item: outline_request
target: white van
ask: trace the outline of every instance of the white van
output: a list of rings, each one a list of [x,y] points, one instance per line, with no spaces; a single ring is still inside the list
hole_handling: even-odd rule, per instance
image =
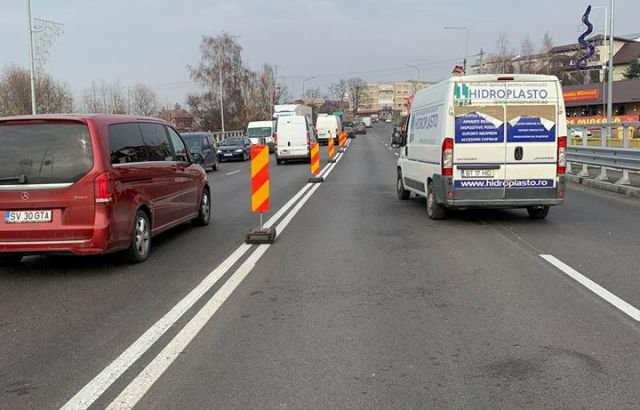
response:
[[[315,134],[311,123],[305,115],[296,115],[294,116],[286,116],[278,117],[276,125],[276,131],[274,135],[276,146],[276,162],[279,165],[288,160],[310,160],[310,143],[316,141]]]
[[[275,121],[250,121],[247,127],[246,135],[251,141],[252,145],[261,144],[267,145],[269,148],[269,152],[271,153],[275,152],[275,144],[273,140],[273,135],[275,127]]]
[[[546,218],[550,206],[562,204],[565,192],[565,182],[567,131],[563,96],[559,80],[553,76],[517,75],[474,75],[451,78],[418,92],[411,106],[406,134],[401,138],[401,155],[397,164],[397,191],[399,199],[408,199],[411,192],[426,197],[428,216],[433,219],[443,219],[448,208],[526,208],[531,218]]]
[[[329,139],[332,138],[337,144],[337,138],[339,133],[342,129],[342,124],[340,119],[338,116],[331,114],[318,114],[316,122],[316,127],[318,135],[317,139],[319,144],[328,144]]]

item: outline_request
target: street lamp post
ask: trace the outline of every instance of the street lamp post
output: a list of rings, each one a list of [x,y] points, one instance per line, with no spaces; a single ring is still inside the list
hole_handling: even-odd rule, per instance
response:
[[[613,83],[613,57],[614,39],[613,41],[614,33],[614,0],[610,0],[609,9],[609,28],[608,32],[609,36],[608,65],[608,84],[607,117],[607,122],[610,124],[612,120],[612,112],[613,110],[612,105]]]
[[[307,78],[303,80],[302,85],[302,97],[304,100],[305,96],[305,85],[306,81],[312,80],[315,79],[315,76],[314,76]]]
[[[421,72],[419,67],[415,65],[410,64],[406,64],[408,67],[413,68],[416,70],[417,74],[417,82],[420,82],[421,78]],[[414,84],[414,94],[417,90],[418,85],[416,84],[418,83]]]
[[[34,59],[33,40],[33,30],[31,10],[31,1],[27,0],[28,29],[29,39],[29,54],[30,76],[31,97],[32,109],[32,115],[36,115],[37,111],[36,104],[35,75]]]
[[[444,29],[449,30],[464,30],[465,32],[465,52],[464,56],[463,67],[466,74],[467,68],[468,53],[469,43],[469,31],[468,27],[460,26],[446,26],[448,27],[444,27]]]

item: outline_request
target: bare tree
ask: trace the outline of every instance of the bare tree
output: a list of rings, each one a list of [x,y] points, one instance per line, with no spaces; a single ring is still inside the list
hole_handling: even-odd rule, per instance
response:
[[[540,52],[543,53],[547,53],[554,47],[553,40],[551,36],[547,30],[544,35],[542,40]]]
[[[198,102],[198,107],[192,107],[200,111],[203,122],[212,125],[212,129],[221,128],[220,113],[220,106],[216,105],[222,93],[224,100],[225,127],[231,129],[244,128],[246,120],[245,116],[247,111],[244,106],[251,89],[251,73],[243,64],[241,55],[242,47],[231,34],[225,32],[215,37],[203,36],[200,47],[201,61],[195,66],[187,66],[192,79],[198,82],[204,90],[201,94],[192,95],[197,98],[187,98],[192,103]],[[220,88],[219,77],[221,73],[224,81]]]
[[[138,82],[131,92],[130,99],[131,113],[143,116],[151,116],[157,114],[158,110],[158,104],[157,97],[154,91],[144,84]]]
[[[358,109],[363,102],[368,98],[367,88],[367,84],[362,78],[356,77],[357,78],[352,78],[347,81],[348,87],[348,92],[352,108],[353,114],[357,113]]]
[[[4,68],[0,76],[0,115],[22,115],[31,113],[30,75],[29,70],[13,65]],[[44,73],[39,73],[36,83],[37,107],[37,113],[68,113],[73,111],[73,96],[67,84],[54,80],[50,75]]]
[[[525,63],[523,69],[521,69],[521,73],[532,73],[531,57],[534,53],[535,48],[533,42],[528,34],[523,40],[521,44],[521,56],[525,59]]]
[[[124,114],[128,112],[128,105],[119,79],[116,79],[114,82],[108,83],[103,80],[99,85],[93,80],[91,87],[85,90],[82,100],[84,110],[89,113],[97,113]]]
[[[322,93],[319,87],[314,87],[312,88],[306,89],[304,94],[303,97],[305,99],[314,100],[322,97]]]
[[[341,79],[337,82],[329,85],[329,95],[335,100],[340,102],[340,110],[344,112],[344,102],[346,98],[349,88],[346,80]]]
[[[507,33],[501,31],[496,42],[496,55],[497,59],[500,63],[500,67],[496,67],[503,73],[513,73],[513,67],[510,60],[513,58],[514,54],[513,50],[511,48]]]

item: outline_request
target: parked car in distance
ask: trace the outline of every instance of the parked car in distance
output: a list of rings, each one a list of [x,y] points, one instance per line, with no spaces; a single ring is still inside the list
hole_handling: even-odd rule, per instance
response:
[[[178,225],[189,221],[200,226],[209,224],[211,212],[211,193],[205,170],[192,160],[189,150],[178,132],[164,121],[152,118],[118,115],[70,115],[41,115],[0,118],[0,216],[0,262],[6,264],[19,263],[24,255],[54,253],[85,255],[123,251],[130,262],[142,262],[149,257],[153,237]]]
[[[219,161],[217,153],[218,150],[217,143],[213,134],[206,132],[186,132],[181,134],[182,137],[187,144],[192,155],[193,161],[200,164],[205,170],[210,169],[215,172],[218,169]]]
[[[247,128],[246,135],[251,141],[252,145],[267,145],[269,148],[269,153],[275,153],[275,143],[273,139],[273,134],[275,127],[275,121],[269,120],[271,121],[253,121],[248,124]]]
[[[344,127],[344,132],[345,130],[348,134],[348,138],[356,138],[355,131],[352,126],[346,126],[348,127]]]
[[[571,137],[575,137],[580,138],[583,136],[583,130],[582,128],[578,129],[578,128],[569,127],[568,129],[568,133],[569,133]],[[587,129],[587,137],[589,138],[593,136],[592,131]]]
[[[385,123],[392,123],[392,119],[391,118],[387,118],[385,121]]]
[[[367,134],[367,132],[365,124],[362,122],[358,124],[355,130],[355,134]]]
[[[219,159],[222,163],[227,160],[238,160],[245,161],[250,159],[250,153],[251,141],[246,137],[227,137],[219,144],[218,153]]]

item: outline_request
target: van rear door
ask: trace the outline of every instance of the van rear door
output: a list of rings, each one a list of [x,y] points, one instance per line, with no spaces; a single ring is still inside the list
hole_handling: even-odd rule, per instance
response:
[[[513,90],[512,95],[520,95],[524,93],[534,93],[538,98],[529,98],[523,103],[509,102],[506,108],[506,172],[505,199],[547,199],[556,198],[557,153],[559,95],[557,91],[557,84],[551,81],[531,83],[507,83],[507,90]]]
[[[478,105],[470,104],[455,107],[454,168],[454,182],[455,200],[492,200],[503,199],[505,194],[504,186],[506,178],[506,167],[504,163],[506,154],[505,135],[505,106],[498,104],[494,105],[484,104]]]

